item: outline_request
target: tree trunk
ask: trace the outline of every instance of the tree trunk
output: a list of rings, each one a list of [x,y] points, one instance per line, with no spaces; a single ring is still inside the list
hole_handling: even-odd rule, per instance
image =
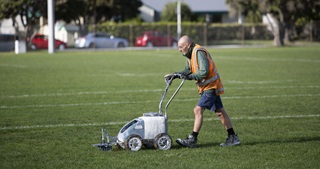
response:
[[[277,29],[274,29],[273,32],[274,38],[273,42],[274,46],[281,46],[280,30],[278,27],[277,27]]]
[[[284,44],[285,29],[285,25],[286,25],[284,21],[284,17],[283,12],[279,7],[278,11],[279,15],[279,20],[277,21],[278,23],[279,35],[280,45],[283,46]]]
[[[280,22],[278,28],[279,30],[279,34],[280,46],[284,46],[284,44],[285,32],[286,32],[284,27],[284,23]]]
[[[274,38],[273,42],[274,46],[280,46],[282,45],[281,41],[284,42],[281,39],[281,30],[280,32],[281,27],[280,22],[274,17],[273,17],[269,12],[266,16],[268,22],[270,27],[271,27],[271,31],[274,37]]]
[[[284,38],[283,38],[284,40],[284,44],[286,44],[290,43],[291,40],[290,35],[291,35],[293,31],[292,32],[293,27],[291,25],[290,23],[290,25],[286,25],[284,28]]]

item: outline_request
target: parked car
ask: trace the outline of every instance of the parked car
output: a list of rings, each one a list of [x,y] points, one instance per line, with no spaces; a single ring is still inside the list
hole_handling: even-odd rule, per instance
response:
[[[35,50],[38,49],[48,49],[48,36],[46,35],[41,34],[37,34],[32,38],[31,49]],[[55,48],[60,49],[58,50],[63,50],[67,48],[67,44],[64,42],[60,40],[55,39]]]
[[[125,38],[116,37],[112,35],[109,35],[105,33],[90,33],[85,36],[77,39],[76,39],[75,43],[75,47],[78,48],[113,48],[128,47],[129,43],[128,40],[124,39]]]
[[[15,35],[13,34],[0,34],[0,51],[14,51],[15,47]]]
[[[149,47],[158,46],[171,46],[176,47],[177,45],[177,41],[176,39],[172,37],[157,31],[145,31],[147,32],[143,32],[140,36],[137,37],[135,42],[135,46],[145,46]]]

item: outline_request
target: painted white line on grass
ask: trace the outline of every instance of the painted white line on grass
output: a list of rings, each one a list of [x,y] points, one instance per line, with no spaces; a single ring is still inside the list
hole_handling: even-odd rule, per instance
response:
[[[131,101],[124,101],[122,102],[111,102],[93,103],[80,103],[64,104],[60,104],[52,105],[54,104],[40,105],[35,105],[17,106],[0,106],[1,109],[5,109],[20,108],[37,108],[54,107],[66,107],[83,106],[90,106],[107,105],[124,104],[138,104],[152,102],[154,101],[143,101],[139,102]]]
[[[257,96],[235,96],[227,97],[223,97],[223,99],[252,99],[259,98],[257,99],[266,98],[270,98],[285,97],[316,97],[320,96],[320,94],[295,94],[291,95],[273,95]]]
[[[15,106],[0,106],[0,109],[6,109],[25,108],[36,108],[55,107],[66,107],[85,106],[90,106],[109,105],[128,104],[141,104],[154,102],[158,102],[158,100],[149,100],[147,101],[128,101],[112,102],[92,103],[82,103],[62,104],[53,104],[39,105],[35,105]],[[223,97],[223,99],[259,99],[268,98],[287,97],[315,97],[320,96],[320,94],[297,94],[293,95],[279,95],[259,96],[231,96]],[[199,100],[199,98],[192,98],[190,99],[175,99],[175,101],[179,102],[192,101]]]
[[[81,103],[61,104],[52,104],[38,105],[34,105],[14,106],[8,106],[4,105],[0,106],[0,109],[6,109],[25,108],[37,108],[56,107],[66,107],[85,106],[90,106],[109,105],[115,105],[122,104],[120,105],[127,104],[141,104],[148,103],[157,102],[160,100],[150,100],[146,101],[129,101],[111,102],[91,103]],[[292,95],[275,95],[255,96],[230,96],[222,97],[223,101],[225,99],[260,99],[269,98],[288,97],[319,97],[320,95],[320,94],[294,94]],[[199,100],[199,98],[193,98],[189,99],[175,99],[176,102],[182,102]]]
[[[152,90],[131,90],[113,91],[105,91],[87,92],[83,92],[65,93],[59,93],[41,94],[27,94],[19,95],[5,96],[1,96],[1,98],[18,98],[35,97],[43,97],[58,96],[62,96],[79,95],[91,95],[106,94],[123,93],[140,93],[155,92],[159,92],[164,90],[162,89],[156,89]]]
[[[67,127],[78,127],[97,126],[115,125],[119,125],[127,123],[128,122],[108,122],[106,123],[95,123],[75,124],[67,124],[47,125],[39,125],[23,126],[3,127],[0,128],[0,130],[10,130],[29,129],[39,129],[48,128]],[[272,116],[260,116],[248,117],[240,117],[230,118],[233,120],[258,120],[273,119],[277,119],[296,118],[305,118],[316,117],[320,117],[320,114],[312,114],[308,115],[292,115]],[[169,119],[168,123],[183,122],[192,122],[195,120],[193,119]],[[204,121],[208,121],[219,120],[218,118],[205,118]]]
[[[276,58],[264,58],[250,57],[234,56],[219,56],[220,58],[218,59],[224,59],[235,60],[239,60],[256,61],[264,61],[262,62],[269,61],[274,61],[279,62],[277,61],[287,62],[291,62],[289,61],[296,62],[304,62],[319,63],[320,61],[319,59],[292,59]]]
[[[28,67],[24,65],[10,64],[0,64],[1,67],[8,67],[21,68],[26,68]]]
[[[59,93],[39,94],[28,94],[18,95],[4,96],[0,96],[2,98],[19,98],[40,97],[51,97],[62,96],[83,95],[97,95],[123,93],[142,93],[157,92],[161,92],[164,90],[162,89],[152,89],[148,90],[130,90],[110,91],[105,91],[85,92],[79,92],[63,93]],[[263,89],[283,89],[310,88],[320,88],[320,86],[318,85],[313,85],[303,86],[299,85],[301,86],[272,86],[248,87],[227,87],[224,89],[242,90]],[[268,81],[247,82],[243,81],[242,81],[231,80],[229,83],[242,84],[262,84],[273,83]],[[196,91],[196,89],[194,88],[184,88],[180,90],[187,91]],[[279,82],[281,81],[273,81],[273,82],[274,83]]]
[[[261,81],[247,81],[231,80],[227,80],[228,83],[233,84],[272,84],[281,83],[285,81],[276,80],[270,81],[271,80]],[[284,82],[294,82],[294,80],[287,80]],[[290,87],[294,87],[298,88],[303,86],[287,86]],[[270,86],[263,86],[266,88],[270,88]],[[280,88],[281,88],[286,86],[276,86]],[[274,86],[273,88],[275,88]]]
[[[154,73],[143,73],[139,74],[135,73],[116,73],[120,76],[129,77],[139,77],[154,76],[162,76],[162,74],[156,73],[158,74]]]

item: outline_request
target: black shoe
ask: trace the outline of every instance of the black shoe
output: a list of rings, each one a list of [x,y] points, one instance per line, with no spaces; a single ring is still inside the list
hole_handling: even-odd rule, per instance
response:
[[[240,145],[240,140],[236,134],[234,135],[232,135],[228,136],[228,137],[225,142],[226,143],[221,143],[220,146],[222,147],[231,146],[235,146]]]
[[[184,140],[183,140],[179,138],[175,141],[180,145],[185,147],[194,148],[196,147],[197,139],[198,138],[196,138],[192,135],[191,134]]]

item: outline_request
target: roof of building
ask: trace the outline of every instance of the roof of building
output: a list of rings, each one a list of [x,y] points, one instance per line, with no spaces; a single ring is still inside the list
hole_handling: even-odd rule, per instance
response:
[[[226,0],[181,0],[181,2],[185,3],[189,6],[192,11],[192,12],[201,13],[213,13],[228,12],[228,7],[226,3]],[[177,2],[177,0],[141,0],[143,4],[151,8],[152,8],[158,12],[161,12],[164,8],[167,3],[173,2]]]

